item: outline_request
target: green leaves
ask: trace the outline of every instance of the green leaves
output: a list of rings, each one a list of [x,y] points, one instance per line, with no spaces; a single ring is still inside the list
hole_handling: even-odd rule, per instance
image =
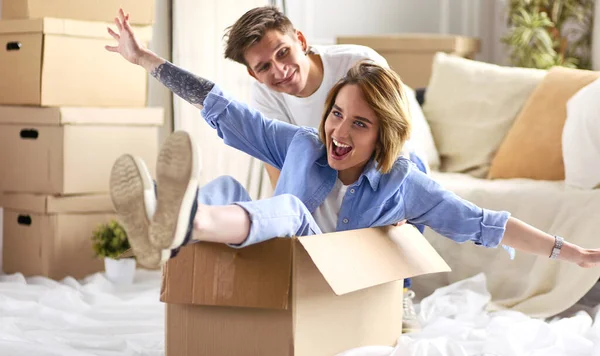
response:
[[[126,232],[122,226],[116,220],[112,220],[108,223],[99,225],[93,233],[92,240],[92,245],[94,252],[97,257],[102,257],[117,258],[124,252],[130,248]]]
[[[508,20],[509,32],[502,38],[502,42],[509,46],[511,62],[514,66],[547,69],[556,66],[587,69],[591,68],[591,42],[594,0],[511,0],[509,4],[509,16]]]

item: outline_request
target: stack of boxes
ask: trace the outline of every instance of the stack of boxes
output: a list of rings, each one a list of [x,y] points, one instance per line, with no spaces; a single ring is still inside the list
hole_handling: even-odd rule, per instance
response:
[[[71,276],[80,278],[103,269],[103,261],[94,257],[91,245],[91,233],[99,224],[114,218],[114,210],[108,194],[110,170],[114,161],[123,153],[132,153],[144,159],[153,175],[158,147],[158,135],[164,114],[162,108],[146,108],[148,74],[141,68],[130,64],[119,55],[105,50],[104,46],[116,44],[105,28],[114,24],[113,20],[121,6],[128,12],[139,40],[145,45],[151,40],[155,0],[0,0],[2,4],[0,32],[0,205],[3,209],[3,270],[7,273],[22,273],[26,276],[40,275],[55,279]]]

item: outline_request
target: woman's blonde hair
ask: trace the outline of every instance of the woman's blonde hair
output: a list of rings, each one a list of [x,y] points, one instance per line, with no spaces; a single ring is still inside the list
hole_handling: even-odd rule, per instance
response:
[[[376,115],[379,121],[379,131],[374,156],[378,169],[383,173],[390,172],[394,163],[400,154],[405,143],[409,137],[411,128],[409,106],[401,79],[394,71],[369,61],[361,61],[354,65],[347,73],[329,92],[319,129],[319,135],[322,142],[326,143],[325,134],[325,123],[341,88],[347,85],[357,85],[363,94],[364,98]]]

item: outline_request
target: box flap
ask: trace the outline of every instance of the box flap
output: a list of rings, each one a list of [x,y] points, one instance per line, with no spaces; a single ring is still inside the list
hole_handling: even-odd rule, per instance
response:
[[[292,247],[293,239],[274,239],[266,242],[239,249],[235,249],[223,244],[209,243],[197,243],[184,247],[176,257],[168,261],[164,268],[160,300],[167,303],[278,309],[288,309],[291,279]]]
[[[0,206],[8,210],[41,214],[76,213],[80,214],[85,213],[114,213],[114,208],[110,196],[106,194],[63,196],[53,196],[29,194],[11,193],[4,193],[0,198]]]
[[[107,26],[112,26],[113,23],[84,21],[67,19],[62,19],[46,17],[37,19],[5,20],[0,21],[0,34],[40,33],[56,35],[108,39],[113,39],[107,31]],[[153,33],[152,26],[133,26],[137,38],[143,42],[149,42],[152,38]]]
[[[164,122],[164,112],[163,108],[156,107],[138,108],[95,108],[73,107],[60,107],[61,119],[61,124],[96,125],[102,125],[151,126],[162,126]]]
[[[39,107],[17,106],[0,106],[0,124],[35,125],[87,125],[136,126],[162,126],[164,121],[164,109],[159,107],[135,108],[105,108],[83,107]]]
[[[453,53],[475,53],[479,51],[479,40],[476,38],[453,35],[431,34],[389,34],[358,36],[341,36],[337,38],[337,43],[342,44],[354,44],[367,46],[379,52],[417,52],[421,51],[426,52],[439,51]]]
[[[53,107],[13,106],[0,106],[0,124],[12,124],[27,125],[34,124],[51,126],[60,124],[60,112],[59,108]]]
[[[320,235],[306,236],[298,238],[319,270],[337,295],[341,295],[373,286],[393,281],[425,274],[450,271],[451,269],[427,241],[423,235],[411,225],[406,224],[399,227],[388,227],[361,229]]]

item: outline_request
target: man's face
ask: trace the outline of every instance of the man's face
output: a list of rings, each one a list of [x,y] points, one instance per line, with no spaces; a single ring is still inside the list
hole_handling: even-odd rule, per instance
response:
[[[305,52],[307,44],[302,33],[298,31],[293,35],[282,33],[276,30],[271,30],[258,42],[250,47],[245,53],[245,59],[248,65],[248,70],[250,74],[260,82],[264,84],[273,91],[299,96],[306,85],[310,68],[310,62]]]

